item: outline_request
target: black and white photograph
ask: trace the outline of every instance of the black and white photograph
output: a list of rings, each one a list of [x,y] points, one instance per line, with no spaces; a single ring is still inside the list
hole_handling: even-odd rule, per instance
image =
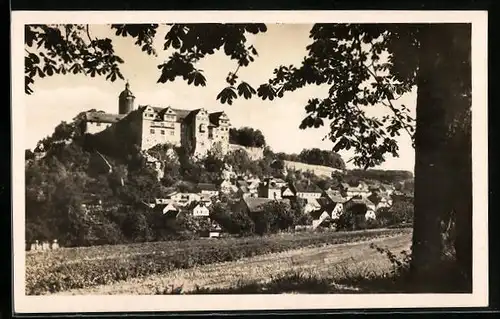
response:
[[[230,15],[226,12],[12,12],[12,59],[14,301],[16,310],[28,312],[306,309],[486,306],[488,269],[487,225],[487,14],[483,12],[241,12]]]

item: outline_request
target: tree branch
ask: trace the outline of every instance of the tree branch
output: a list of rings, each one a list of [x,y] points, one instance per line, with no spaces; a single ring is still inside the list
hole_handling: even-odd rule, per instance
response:
[[[89,29],[89,25],[87,23],[86,28],[86,33],[88,38],[91,43],[92,43],[93,40],[92,40]]]
[[[390,108],[398,119],[399,120],[404,123],[403,119],[402,118],[397,112],[397,110],[392,103],[390,98],[388,97],[386,93],[384,93],[384,95],[387,100],[388,104],[386,104],[382,101],[380,101],[380,103]],[[381,86],[384,84],[379,80],[377,75],[376,74],[374,70],[373,72],[370,68],[363,64],[368,72],[372,75],[377,83]],[[403,127],[408,134],[409,136],[412,140],[413,142],[414,136],[408,129],[407,125],[403,125]]]

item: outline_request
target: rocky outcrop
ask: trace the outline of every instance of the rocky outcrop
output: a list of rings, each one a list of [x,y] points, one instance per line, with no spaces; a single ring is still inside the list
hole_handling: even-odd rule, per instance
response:
[[[235,144],[229,144],[229,151],[244,150],[248,155],[251,160],[259,160],[263,158],[264,157],[263,152],[263,148],[253,147],[246,147],[241,145]]]

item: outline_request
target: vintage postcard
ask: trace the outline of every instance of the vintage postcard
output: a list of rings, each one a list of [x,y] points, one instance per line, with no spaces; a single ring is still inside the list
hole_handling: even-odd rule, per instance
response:
[[[18,313],[58,312],[197,311],[467,307],[488,306],[487,90],[487,12],[310,11],[160,12],[12,12],[12,71],[14,307]]]

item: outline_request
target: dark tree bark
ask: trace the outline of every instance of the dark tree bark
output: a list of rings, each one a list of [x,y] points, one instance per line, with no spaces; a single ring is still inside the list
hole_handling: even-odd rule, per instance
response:
[[[471,180],[470,101],[471,68],[470,63],[470,24],[435,24],[422,26],[419,35],[420,45],[418,78],[417,123],[415,138],[416,161],[415,166],[415,211],[413,241],[413,254],[412,271],[418,277],[438,269],[443,253],[441,222],[449,220],[452,211],[455,211],[457,232],[456,243],[456,255],[463,268],[467,269],[472,254],[471,250],[472,190]]]

